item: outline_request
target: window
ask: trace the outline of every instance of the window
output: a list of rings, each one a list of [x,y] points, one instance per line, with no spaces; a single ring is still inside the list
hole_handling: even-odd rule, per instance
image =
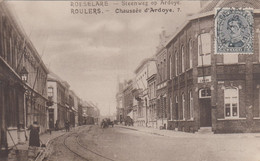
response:
[[[190,91],[189,94],[189,116],[192,121],[194,117],[194,111],[193,104],[193,100],[192,91]]]
[[[12,33],[10,33],[9,37],[10,35],[9,42],[9,49],[8,53],[9,51],[8,55],[10,55],[10,59],[9,62],[12,67],[13,65],[13,58],[14,60],[13,56],[12,43]]]
[[[182,46],[181,49],[181,69],[182,73],[185,72],[185,59],[184,46]]]
[[[158,75],[157,79],[160,83],[160,76],[161,78],[160,73],[160,64],[158,63],[157,67],[157,71]]]
[[[161,110],[162,108],[161,101],[159,98],[157,101],[157,118],[161,118],[161,113],[162,115]]]
[[[164,76],[163,73],[163,69],[164,71],[163,67],[164,69],[163,62],[159,63],[161,64],[160,67],[161,65],[160,72],[160,81],[162,81]]]
[[[172,104],[172,97],[170,97],[170,120],[172,120],[172,116],[173,112],[172,109],[173,111],[172,107],[173,109]]]
[[[185,117],[185,97],[183,92],[182,97],[182,118],[184,121]]]
[[[156,118],[156,104],[153,104],[153,120],[157,119]]]
[[[177,77],[178,73],[178,54],[176,50],[175,55],[175,74]]]
[[[169,57],[170,62],[169,65],[169,69],[170,79],[172,79],[172,56]]]
[[[142,117],[142,107],[140,106],[138,106],[138,116],[141,117]]]
[[[176,119],[179,119],[179,115],[178,106],[178,96],[176,96],[175,99],[175,113],[176,117],[175,115]]]
[[[211,35],[209,33],[205,33],[198,36],[198,64],[199,66],[204,65],[210,65],[211,63]]]
[[[226,64],[238,63],[238,54],[222,54],[224,55],[223,60],[224,58],[223,62]]]
[[[6,61],[7,57],[8,54],[7,53],[7,41],[6,43],[7,39],[7,34],[5,30],[3,32],[3,38],[4,36],[3,41],[3,57]]]
[[[167,118],[167,114],[166,103],[166,97],[163,97],[163,118]]]
[[[192,44],[193,46],[192,41],[190,38],[188,46],[190,48],[188,49],[189,55],[189,67],[192,68]]]
[[[164,75],[163,80],[166,80],[167,76],[167,68],[166,59],[164,59],[164,70],[163,68]]]
[[[48,87],[48,97],[53,97],[53,87]]]
[[[199,92],[199,98],[210,98],[211,96],[211,90],[208,88],[204,88],[206,89],[201,89]]]
[[[239,106],[238,99],[239,101],[238,96],[238,89],[233,87],[229,87],[224,90],[224,108],[225,118],[237,118],[239,115],[239,109],[238,104]]]

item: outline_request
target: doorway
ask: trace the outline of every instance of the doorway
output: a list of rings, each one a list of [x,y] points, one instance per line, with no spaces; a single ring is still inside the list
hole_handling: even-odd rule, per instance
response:
[[[211,90],[208,88],[204,88],[199,91],[199,99],[200,115],[200,127],[210,127],[212,126],[211,109]]]
[[[49,127],[50,129],[54,129],[54,109],[49,109]]]
[[[212,126],[211,115],[211,99],[209,98],[203,98],[205,99],[201,99],[199,100],[200,112],[200,127],[208,127]]]

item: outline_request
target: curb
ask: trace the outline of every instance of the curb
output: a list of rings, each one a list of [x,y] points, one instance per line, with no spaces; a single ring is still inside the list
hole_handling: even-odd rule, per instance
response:
[[[150,134],[160,136],[168,136],[166,135],[165,135],[154,132],[143,131],[141,130],[129,127],[119,126],[115,126],[117,127],[131,130],[136,131],[137,131]]]
[[[64,133],[60,135],[53,138],[47,140],[46,144],[46,148],[43,149],[38,155],[34,161],[40,161],[44,160],[45,156],[46,158],[47,153],[46,152],[49,147],[49,144],[51,144],[53,140],[66,134],[67,133]]]
[[[45,159],[47,155],[47,151],[49,147],[49,145],[51,145],[53,141],[53,140],[66,134],[66,132],[65,132],[60,135],[53,138],[47,140],[46,144],[46,148],[43,149],[39,154],[34,161],[41,161]],[[71,131],[77,130],[77,129],[81,127],[79,126],[77,127],[76,127],[72,130]]]
[[[148,131],[140,129],[133,128],[131,127],[119,126],[115,126],[115,127],[127,129],[136,131],[146,133],[155,135],[160,136],[171,137],[175,138],[179,138],[192,137],[197,138],[201,137],[206,138],[225,138],[229,137],[246,138],[260,138],[260,133],[252,134],[253,133],[248,133],[248,135],[245,133],[238,133],[238,135],[234,134],[215,134],[209,133],[211,134],[194,133],[188,133],[176,131],[175,132],[173,131],[174,134],[166,134],[155,131]]]
[[[115,127],[127,129],[135,131],[139,131],[139,130],[134,128],[121,126],[115,126]]]

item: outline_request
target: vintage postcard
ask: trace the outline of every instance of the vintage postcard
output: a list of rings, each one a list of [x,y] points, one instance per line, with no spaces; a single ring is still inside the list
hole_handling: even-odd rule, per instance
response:
[[[86,160],[103,161],[260,161],[260,11],[260,0],[109,0],[0,0],[0,160],[7,161],[61,161],[81,161]]]

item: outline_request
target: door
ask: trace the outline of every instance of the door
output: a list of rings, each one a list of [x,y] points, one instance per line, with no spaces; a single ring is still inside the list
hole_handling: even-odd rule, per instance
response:
[[[54,129],[54,109],[49,109],[49,127],[50,129]]]
[[[211,113],[211,99],[209,98],[204,98],[199,100],[200,110],[200,127],[208,127],[212,126]]]

